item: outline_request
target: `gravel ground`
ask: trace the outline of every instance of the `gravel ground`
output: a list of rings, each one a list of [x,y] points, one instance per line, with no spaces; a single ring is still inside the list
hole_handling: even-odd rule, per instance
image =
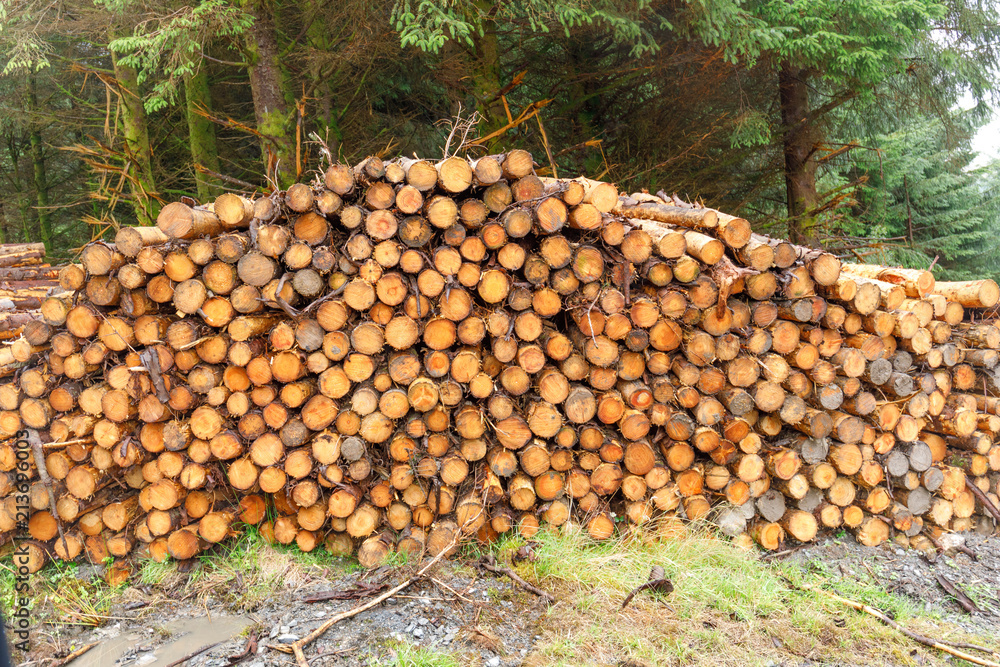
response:
[[[187,602],[165,601],[135,609],[146,600],[139,589],[130,589],[108,614],[116,619],[100,628],[53,626],[58,633],[43,638],[41,629],[33,638],[36,648],[24,665],[52,656],[53,644],[65,650],[94,642],[102,643],[67,667],[164,667],[204,646],[221,642],[183,664],[193,667],[220,667],[246,648],[251,630],[259,637],[257,653],[238,663],[247,667],[289,664],[291,657],[266,647],[270,644],[288,644],[307,634],[329,617],[363,603],[367,598],[310,603],[302,601],[306,595],[382,583],[388,588],[403,579],[397,572],[354,573],[335,580],[315,580],[293,591],[279,593],[261,605],[242,614],[234,612],[232,606],[206,599],[204,606]],[[480,573],[462,565],[445,563],[436,567],[430,576],[383,603],[335,626],[305,649],[313,665],[366,665],[391,655],[394,648],[402,643],[455,653],[461,664],[494,667],[519,665],[537,639],[536,627],[546,605],[505,578]]]
[[[947,548],[943,552],[926,554],[914,549],[904,549],[889,542],[877,548],[868,548],[857,543],[851,536],[828,538],[808,547],[796,551],[787,557],[788,561],[829,576],[831,580],[855,581],[861,584],[878,586],[890,592],[908,599],[919,609],[932,616],[939,616],[971,633],[1000,633],[1000,537],[986,537],[973,533],[946,535],[941,545]],[[938,575],[948,580],[975,602],[979,609],[968,614],[945,590],[937,579]]]
[[[370,586],[392,587],[405,576],[399,571],[383,570],[298,578],[282,591],[249,608],[238,591],[210,589],[208,595],[185,597],[180,589],[129,588],[108,614],[113,618],[100,628],[65,625],[38,625],[32,639],[35,649],[22,665],[48,665],[53,655],[65,655],[73,647],[102,642],[87,654],[71,663],[71,667],[165,667],[202,647],[219,643],[183,664],[193,667],[220,667],[231,664],[229,658],[246,650],[250,633],[259,637],[257,651],[238,664],[250,667],[293,664],[290,657],[266,646],[293,642],[336,613],[351,609],[372,597],[307,604],[302,598],[312,594]],[[519,666],[544,632],[546,604],[506,579],[455,562],[438,564],[425,578],[392,599],[339,624],[306,648],[312,665],[370,665],[390,657],[398,646],[419,646],[453,653],[458,664],[476,667]],[[906,599],[923,615],[978,636],[1000,636],[1000,537],[946,536],[946,551],[928,555],[890,543],[874,549],[861,546],[849,535],[829,538],[779,557],[814,573],[848,597],[857,594],[857,586],[882,588]],[[938,583],[937,575],[948,579],[971,598],[979,609],[968,614]],[[96,575],[96,568],[80,568],[80,576]],[[811,664],[794,660],[785,664]]]

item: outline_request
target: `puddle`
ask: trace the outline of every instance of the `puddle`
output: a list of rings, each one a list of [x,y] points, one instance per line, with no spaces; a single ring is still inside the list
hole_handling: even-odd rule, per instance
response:
[[[65,667],[110,667],[141,640],[141,635],[130,633],[103,641],[82,656],[70,663]]]
[[[140,664],[144,667],[165,667],[196,650],[207,645],[225,641],[239,634],[253,622],[248,618],[236,616],[203,617],[175,619],[163,625],[163,630],[170,634],[168,638],[152,652],[144,652],[122,663],[120,667],[125,667]],[[160,640],[156,637],[130,633],[103,642],[69,664],[65,667],[112,667],[117,661],[140,645],[146,646]],[[156,659],[150,662],[148,657],[139,662],[145,656],[151,656]]]

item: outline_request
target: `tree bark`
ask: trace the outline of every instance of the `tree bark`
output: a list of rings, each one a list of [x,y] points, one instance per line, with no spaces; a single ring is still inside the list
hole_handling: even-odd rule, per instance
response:
[[[245,46],[250,64],[250,80],[258,132],[262,135],[262,156],[269,175],[274,175],[280,187],[284,188],[296,181],[295,149],[288,128],[291,111],[286,94],[286,76],[281,64],[277,33],[271,11],[261,0],[244,0],[244,6],[254,17],[253,39],[247,41]]]
[[[476,0],[475,7],[483,16],[482,25],[482,34],[476,34],[474,38],[474,59],[471,76],[474,97],[476,101],[476,109],[482,116],[479,129],[481,135],[485,136],[506,124],[506,117],[502,101],[498,94],[502,88],[501,77],[500,50],[495,15],[498,10],[497,4],[492,0]],[[489,145],[493,149],[499,141],[499,137]]]
[[[132,195],[132,203],[136,218],[140,225],[147,226],[154,224],[160,207],[154,196],[156,189],[152,161],[152,154],[147,121],[136,70],[120,63],[116,53],[111,52],[115,76],[120,92],[120,106],[125,147],[127,152],[129,179]]]
[[[31,116],[30,144],[37,210],[41,241],[45,244],[47,250],[51,250],[51,212],[49,206],[49,189],[40,124],[37,119],[38,107],[36,77],[31,73],[29,80],[28,105]]]
[[[204,64],[198,72],[185,78],[184,82],[185,88],[186,111],[191,155],[193,164],[199,164],[216,173],[220,171],[214,123],[209,119],[198,113],[199,109],[211,110],[211,98],[207,73]],[[195,169],[195,177],[198,197],[200,201],[207,201],[218,195],[221,191],[215,179]]]
[[[7,242],[7,228],[8,224],[6,212],[2,202],[0,202],[0,244]]]
[[[30,222],[30,215],[31,207],[29,195],[21,178],[21,171],[17,167],[22,156],[21,148],[22,142],[20,138],[12,133],[6,137],[8,154],[13,167],[10,173],[10,180],[17,204],[21,230],[24,242],[32,242],[34,238]]]
[[[819,203],[816,182],[817,162],[812,159],[815,142],[815,128],[809,116],[807,70],[785,63],[778,72],[780,108],[784,133],[783,144],[785,163],[786,198],[790,241],[813,247],[820,247],[815,211]]]

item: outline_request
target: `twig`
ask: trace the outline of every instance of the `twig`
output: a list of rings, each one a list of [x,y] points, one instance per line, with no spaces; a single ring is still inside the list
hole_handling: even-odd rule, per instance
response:
[[[38,432],[34,429],[28,429],[28,434],[27,439],[32,451],[39,477],[46,489],[49,500],[51,516],[56,517],[60,516],[57,511],[54,490],[53,492],[54,485],[47,471],[46,460]],[[69,554],[69,548],[67,544],[61,522],[57,520],[56,524],[61,542],[65,552]]]
[[[631,263],[627,261],[624,261],[624,296],[625,304],[629,305],[631,301],[630,286],[632,281],[631,268]]]
[[[88,444],[93,442],[93,438],[79,438],[77,439],[47,443],[41,445],[44,450],[57,449],[76,444]]]
[[[461,103],[459,103],[458,113],[454,122],[451,123],[451,128],[444,147],[443,154],[443,159],[447,159],[449,156],[449,150],[451,142],[458,128],[460,122],[462,109],[461,107]]]
[[[431,577],[430,580],[435,584],[441,587],[446,589],[451,592],[459,598],[463,600],[472,604],[476,604],[477,602],[465,596],[461,593],[457,591],[443,582],[435,578]]]
[[[558,178],[557,168],[550,148],[547,135],[542,122],[540,114],[536,114],[535,118],[538,124],[546,154],[548,158],[553,178]]]
[[[69,654],[63,658],[51,664],[49,667],[62,667],[84,654],[101,642],[94,642],[83,646]]]
[[[419,286],[415,277],[411,275],[410,280],[412,284],[412,288],[416,295],[415,303],[416,305],[416,311],[418,320],[422,318],[421,307],[421,296]]]
[[[299,313],[294,309],[281,297],[280,293],[285,283],[286,278],[289,274],[285,273],[282,276],[275,290],[275,299],[278,304],[291,319],[297,319]]]
[[[487,143],[496,137],[500,136],[509,130],[525,122],[539,113],[540,109],[551,103],[552,99],[546,99],[533,102],[523,109],[518,118],[508,123],[504,126],[485,136],[477,139],[466,144],[466,148]]]
[[[240,653],[228,656],[227,659],[230,665],[238,664],[240,662],[251,656],[256,654],[258,643],[258,637],[256,632],[252,632],[248,638],[246,647]]]
[[[294,653],[298,667],[309,667],[309,662],[305,656],[302,648],[320,637],[336,623],[348,619],[374,607],[405,589],[420,578],[457,545],[461,532],[458,532],[450,544],[424,566],[414,575],[403,582],[368,602],[345,612],[335,615],[304,637],[287,646],[269,645],[270,647],[285,653]]]
[[[162,378],[162,373],[159,361],[159,357],[154,348],[149,347],[140,354],[140,358],[146,363],[146,367],[149,371],[151,380],[156,391],[156,397],[162,403],[166,403],[170,400]]]
[[[805,543],[798,546],[788,549],[772,553],[766,554],[761,557],[761,561],[768,561],[778,559],[796,552],[812,545]]]
[[[717,316],[721,319],[724,315],[731,288],[741,278],[761,273],[751,268],[738,267],[724,255],[720,261],[711,267],[709,273],[718,286]]]
[[[549,593],[534,586],[526,581],[509,568],[497,566],[495,559],[491,553],[478,564],[487,570],[496,574],[502,574],[507,576],[520,586],[532,593],[544,599],[551,604],[556,602],[555,598]]]
[[[986,653],[995,657],[1000,657],[1000,654],[997,650],[975,644],[964,642],[953,642],[945,640],[936,640],[940,643],[954,648],[976,650]]]
[[[333,591],[323,591],[300,598],[303,603],[314,603],[332,600],[344,600],[357,599],[369,596],[386,588],[387,584],[378,584],[380,585],[369,586],[365,585],[357,586],[348,589]]]
[[[923,645],[936,649],[974,664],[986,667],[1000,667],[1000,663],[994,661],[982,659],[976,656],[964,652],[939,641],[914,632],[903,627],[898,623],[881,612],[867,605],[806,584],[795,584],[786,578],[785,579],[790,585],[801,590],[806,590],[819,593],[856,610],[871,615],[909,638]]]
[[[967,613],[972,613],[976,611],[982,611],[966,594],[953,583],[938,573],[935,573],[935,577],[938,583],[950,596],[954,598]]]
[[[665,594],[671,593],[674,589],[672,582],[665,577],[664,569],[661,566],[657,565],[652,568],[648,581],[634,588],[626,597],[622,603],[621,609],[624,609],[638,593],[648,589],[654,589],[658,592]]]
[[[166,667],[176,667],[201,654],[222,643],[221,641],[206,645],[167,665]]]
[[[397,594],[396,598],[405,599],[425,600],[434,601],[443,601],[441,602],[449,601],[447,598],[427,596],[415,595]]]
[[[945,546],[929,532],[925,530],[922,534],[928,538],[934,545],[939,553],[943,553],[947,550]],[[957,551],[965,554],[970,557],[973,561],[978,561],[978,556],[969,548],[963,545],[956,545],[950,548],[952,548]]]
[[[345,283],[325,296],[312,302],[305,308],[301,312],[303,315],[316,308],[323,303],[337,296],[347,289],[345,288],[350,284],[349,281],[345,281]]]

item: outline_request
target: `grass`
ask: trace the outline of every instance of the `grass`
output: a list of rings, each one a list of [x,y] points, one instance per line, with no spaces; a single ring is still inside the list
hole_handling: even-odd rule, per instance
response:
[[[253,610],[283,588],[296,586],[314,577],[336,577],[361,568],[355,560],[332,556],[321,548],[306,554],[294,546],[268,545],[253,527],[248,527],[240,535],[219,548],[199,556],[195,568],[189,572],[179,572],[177,563],[170,560],[160,563],[147,558],[139,562],[131,583],[151,588],[153,596],[168,599],[196,598],[202,600],[212,597],[235,610]],[[60,623],[83,625],[101,625],[115,602],[126,601],[128,586],[110,586],[98,577],[80,578],[78,564],[55,562],[29,578],[29,609],[38,609],[36,616]],[[15,605],[15,572],[5,563],[0,563],[0,608],[10,610]]]
[[[943,664],[942,655],[927,651],[872,618],[849,609],[819,593],[800,589],[800,585],[824,587],[880,609],[915,630],[940,636],[921,609],[908,600],[885,591],[874,577],[871,582],[836,577],[824,563],[808,568],[762,563],[755,553],[743,551],[703,530],[691,529],[679,536],[660,541],[635,537],[597,544],[579,531],[542,531],[532,540],[534,560],[513,564],[520,575],[555,594],[560,602],[550,608],[543,622],[542,637],[524,664],[530,667],[572,665],[763,665],[803,661],[891,665]],[[646,581],[653,565],[661,565],[676,588],[670,595],[641,592],[624,611],[619,606],[629,591]],[[527,542],[515,536],[497,544],[497,557],[507,560]]]
[[[459,661],[457,657],[449,653],[437,651],[405,642],[392,641],[387,644],[387,655],[379,658],[370,658],[367,663],[371,667],[459,667],[467,663]]]
[[[0,609],[6,613],[13,609],[16,601],[15,584],[15,573],[10,564],[6,562],[0,562]]]
[[[593,543],[580,532],[544,532],[534,552],[538,560],[525,568],[539,583],[554,580],[577,585],[590,597],[603,602],[620,601],[633,589],[647,580],[653,565],[661,565],[677,588],[668,600],[681,618],[691,618],[706,606],[725,614],[734,615],[737,620],[749,620],[778,611],[784,604],[781,594],[785,588],[776,576],[763,576],[758,562],[753,556],[735,549],[725,542],[709,538],[690,538],[679,540],[640,542],[636,540]],[[669,598],[655,594],[645,594],[664,603]]]
[[[48,606],[61,623],[72,625],[99,626],[104,622],[113,604],[118,600],[124,587],[111,587],[100,581],[90,581],[78,577],[78,564],[57,562],[34,575],[29,582],[28,606],[29,610]],[[0,602],[5,612],[13,608],[15,600],[15,580],[13,571],[5,565],[0,570]]]
[[[941,615],[926,611],[907,598],[893,594],[887,591],[880,582],[891,579],[883,570],[874,557],[870,562],[865,562],[861,572],[856,572],[857,577],[846,577],[836,572],[832,562],[813,559],[803,567],[784,565],[776,566],[780,572],[797,584],[815,584],[819,582],[836,582],[829,586],[831,591],[843,596],[869,605],[899,620],[929,617],[937,617]],[[861,577],[868,574],[867,584]]]
[[[947,639],[995,646],[997,640],[966,635],[944,621],[943,613],[885,590],[895,573],[879,569],[878,560],[852,561],[844,571],[834,562],[815,560],[802,565],[762,563],[757,554],[739,549],[708,530],[691,527],[674,531],[664,539],[653,539],[657,532],[631,534],[616,541],[595,543],[577,528],[539,532],[531,541],[510,534],[492,546],[464,545],[463,559],[446,565],[452,576],[476,577],[468,562],[490,552],[529,581],[554,594],[558,601],[543,614],[535,631],[540,637],[523,663],[528,667],[607,665],[638,667],[669,665],[762,665],[811,662],[887,665],[945,664],[940,654],[926,650],[872,618],[845,607],[809,587],[825,589],[878,608],[912,630]],[[305,554],[293,546],[268,545],[251,526],[225,545],[199,557],[192,570],[180,573],[176,562],[141,561],[131,583],[151,591],[145,599],[190,600],[194,606],[218,601],[235,610],[253,610],[280,592],[317,579],[335,579],[361,568],[355,560],[331,556],[321,549]],[[81,581],[76,565],[50,566],[32,577],[33,604],[52,619],[86,625],[101,624],[116,601],[141,594],[135,589],[112,588],[99,580]],[[463,656],[392,640],[372,647],[378,652],[364,657],[372,667],[451,667],[469,663]],[[512,601],[514,614],[525,614],[537,599],[523,591],[486,583],[490,602],[484,615]],[[654,564],[662,567],[675,586],[670,594],[642,591],[625,610],[620,609],[624,596],[646,580]],[[8,610],[13,599],[14,573],[0,562],[0,600]],[[407,559],[399,555],[388,562],[393,568],[408,565]],[[517,562],[513,556],[528,546],[532,557]],[[986,598],[988,590],[970,586],[969,595]]]
[[[217,548],[198,557],[198,566],[188,575],[177,572],[177,564],[173,562],[160,563],[150,560],[143,561],[139,572],[139,581],[164,587],[172,582],[183,588],[183,592],[198,597],[213,596],[236,610],[253,610],[280,589],[294,587],[312,577],[337,577],[360,568],[356,560],[333,556],[323,549],[303,552],[293,545],[269,544],[260,537],[254,526],[246,526],[240,535]]]

